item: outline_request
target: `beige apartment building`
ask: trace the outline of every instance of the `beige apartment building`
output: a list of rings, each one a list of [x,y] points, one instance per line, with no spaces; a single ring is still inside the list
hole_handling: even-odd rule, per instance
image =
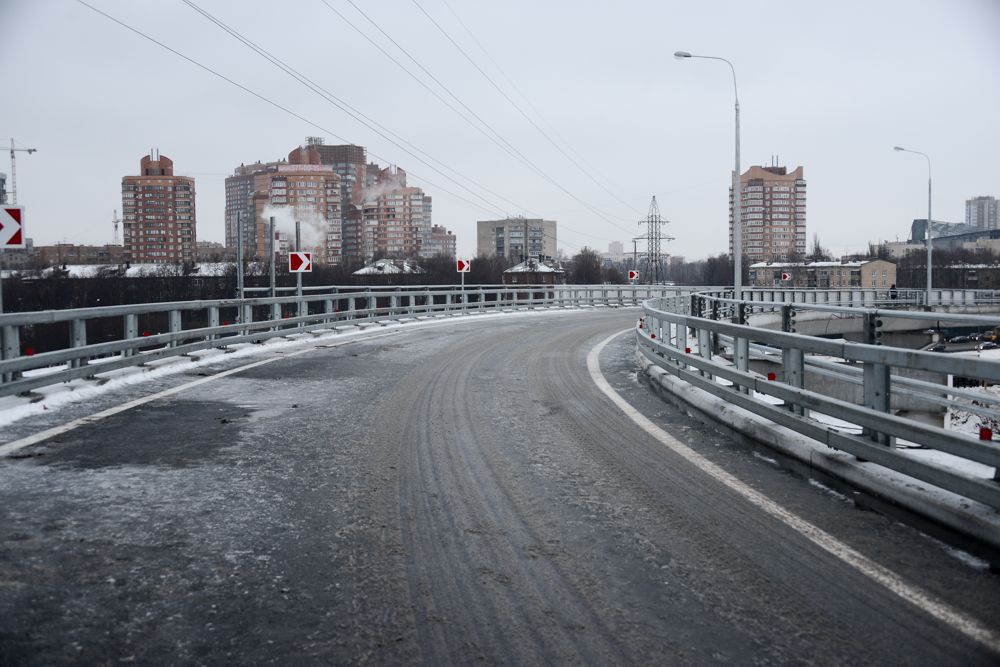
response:
[[[741,176],[742,253],[749,263],[783,261],[806,254],[806,183],[801,165],[789,173],[785,167],[773,166],[753,166]],[[734,203],[733,191],[730,187],[729,251],[733,255]]]
[[[516,217],[499,220],[477,221],[477,256],[503,256],[514,262],[521,262],[529,257],[538,258],[555,257],[557,253],[557,221]]]
[[[851,288],[888,289],[896,285],[896,264],[885,260],[838,261],[803,262],[763,262],[752,264],[749,268],[750,284],[755,287],[819,288],[824,289]]]
[[[122,177],[123,240],[125,259],[134,263],[169,263],[194,262],[196,238],[195,179],[183,176],[174,176],[173,161],[154,150],[140,160],[140,175]]]

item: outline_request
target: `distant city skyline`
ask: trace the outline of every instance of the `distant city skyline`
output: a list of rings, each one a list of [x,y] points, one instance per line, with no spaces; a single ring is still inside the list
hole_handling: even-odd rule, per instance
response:
[[[9,29],[0,56],[9,65],[0,135],[39,152],[17,155],[17,202],[27,207],[27,233],[38,244],[111,242],[113,210],[120,206],[120,180],[152,146],[176,160],[179,174],[198,180],[198,240],[225,242],[225,180],[235,164],[282,154],[309,134],[368,147],[370,157],[384,165],[404,165],[412,183],[434,198],[434,222],[456,233],[459,255],[474,255],[477,220],[519,216],[559,220],[559,248],[571,255],[585,245],[601,250],[614,240],[630,245],[649,198],[655,194],[673,240],[664,252],[700,258],[727,251],[727,196],[732,166],[732,89],[728,71],[704,61],[679,63],[670,55],[677,49],[729,58],[739,74],[744,165],[779,163],[805,166],[809,175],[809,230],[837,255],[864,249],[869,241],[905,237],[910,220],[926,214],[926,165],[892,152],[894,144],[926,152],[933,160],[935,218],[961,221],[969,198],[1000,196],[999,87],[981,84],[1000,78],[1000,3],[984,0],[916,4],[902,0],[790,6],[782,3],[678,2],[469,4],[429,2],[425,8],[489,77],[488,81],[409,3],[378,3],[363,10],[443,84],[442,88],[346,3],[330,2],[355,28],[322,4],[291,5],[280,12],[255,11],[235,0],[202,0],[202,7],[315,83],[314,90],[293,79],[181,3],[131,3],[124,0],[93,0],[93,6],[302,117],[297,118],[148,41],[76,1],[10,2],[0,5],[0,20]],[[359,35],[355,26],[393,56],[396,64]],[[356,109],[352,117],[331,103],[332,95]],[[65,180],[65,164],[87,165]],[[326,39],[303,39],[303,25]],[[6,150],[0,168],[12,180]]]

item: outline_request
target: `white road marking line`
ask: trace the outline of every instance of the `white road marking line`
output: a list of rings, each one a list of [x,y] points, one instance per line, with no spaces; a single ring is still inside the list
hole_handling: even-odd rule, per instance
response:
[[[597,387],[638,426],[663,445],[765,512],[799,533],[815,544],[898,596],[969,638],[978,642],[995,652],[1000,653],[1000,634],[971,617],[907,582],[894,572],[875,562],[816,526],[778,504],[738,479],[676,439],[643,415],[618,394],[606,380],[599,367],[599,354],[615,338],[625,333],[633,332],[632,328],[610,335],[589,352],[587,359],[588,370]]]
[[[208,382],[315,350],[318,346],[310,346],[304,349],[291,352],[284,352],[279,356],[254,362],[180,385],[95,413],[5,444],[0,445],[0,458],[7,457],[22,449],[75,429],[81,426],[93,423],[147,403],[176,394]],[[366,341],[393,335],[394,331],[373,336],[359,337],[320,346],[324,348],[338,347],[361,341]]]

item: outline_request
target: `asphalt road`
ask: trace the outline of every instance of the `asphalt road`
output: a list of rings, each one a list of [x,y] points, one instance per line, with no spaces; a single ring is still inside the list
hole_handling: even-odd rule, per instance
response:
[[[599,391],[587,370],[586,355],[598,342],[632,324],[637,312],[624,310],[456,321],[310,351],[212,381],[57,436],[0,463],[0,664],[466,664],[848,664],[997,665],[1000,656],[916,607],[750,503],[643,432]],[[1000,625],[1000,578],[948,546],[776,465],[770,455],[728,441],[657,399],[637,380],[628,335],[607,346],[600,359],[603,375],[635,408],[712,462],[945,604],[995,629]],[[113,393],[5,428],[4,441],[246,362],[226,358],[210,366]]]

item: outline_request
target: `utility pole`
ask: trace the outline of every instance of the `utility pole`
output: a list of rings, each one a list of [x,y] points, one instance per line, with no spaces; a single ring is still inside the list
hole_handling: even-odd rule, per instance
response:
[[[670,241],[673,237],[662,235],[662,226],[668,222],[661,217],[655,195],[653,196],[650,205],[647,217],[639,221],[638,225],[646,225],[647,253],[647,267],[649,275],[649,284],[659,283],[662,278],[662,267],[661,242],[665,240]]]
[[[243,264],[244,260],[243,255],[243,231],[241,211],[237,211],[237,295],[240,300],[244,299],[244,269]]]
[[[15,156],[16,152],[25,152],[29,154],[36,152],[37,149],[31,148],[16,148],[14,139],[10,139],[11,178],[11,193],[10,197],[12,205],[16,205],[17,201],[16,196],[16,165]]]
[[[269,243],[270,265],[270,297],[274,298],[276,295],[275,254],[275,219],[273,216],[269,218]]]
[[[119,226],[121,221],[118,217],[116,208],[113,213],[113,241],[112,245],[119,246]]]

